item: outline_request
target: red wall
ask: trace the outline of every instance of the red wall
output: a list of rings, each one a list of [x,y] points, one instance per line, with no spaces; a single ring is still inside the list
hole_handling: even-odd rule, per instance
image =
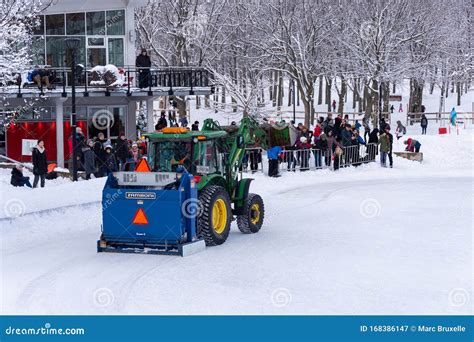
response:
[[[6,134],[7,156],[13,159],[24,162],[31,161],[31,156],[22,156],[22,139],[40,139],[44,140],[48,161],[56,161],[57,154],[56,135],[56,121],[49,122],[21,122],[11,125],[7,130]],[[67,141],[71,134],[70,121],[64,121],[64,158],[66,162],[69,156],[69,147]],[[81,127],[87,137],[87,121],[78,121],[76,126]]]

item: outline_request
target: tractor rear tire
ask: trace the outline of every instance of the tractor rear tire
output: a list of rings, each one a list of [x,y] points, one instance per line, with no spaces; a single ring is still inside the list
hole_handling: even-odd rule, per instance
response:
[[[242,215],[237,216],[237,224],[240,231],[245,234],[256,233],[260,230],[263,224],[264,216],[264,204],[262,199],[259,195],[250,193],[248,196],[246,201],[244,205],[244,211]]]
[[[227,191],[221,186],[210,185],[201,190],[199,196],[200,205],[202,210],[197,220],[198,235],[204,239],[207,246],[211,246],[220,245],[224,243],[229,235],[232,216],[231,202]]]

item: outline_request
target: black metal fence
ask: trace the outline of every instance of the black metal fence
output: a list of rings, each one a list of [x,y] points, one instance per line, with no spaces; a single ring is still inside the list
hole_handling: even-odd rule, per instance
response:
[[[193,90],[197,88],[213,88],[213,76],[207,69],[198,67],[171,67],[149,68],[125,67],[117,68],[116,72],[109,72],[109,76],[106,77],[107,70],[102,73],[96,69],[88,69],[78,66],[76,69],[75,86],[81,91],[87,92],[92,89],[102,88],[106,89],[119,88],[123,88],[128,90],[128,92],[133,92],[141,90],[152,91],[157,88],[161,89],[165,88],[171,90],[174,88],[189,88],[192,95]],[[48,67],[41,67],[41,76],[34,80],[28,79],[28,75],[33,69],[19,74],[15,82],[11,83],[10,86],[17,86],[19,95],[28,88],[38,88],[43,92],[49,89],[62,89],[66,93],[66,88],[70,87],[72,83],[72,72],[71,68],[65,67],[60,68]]]

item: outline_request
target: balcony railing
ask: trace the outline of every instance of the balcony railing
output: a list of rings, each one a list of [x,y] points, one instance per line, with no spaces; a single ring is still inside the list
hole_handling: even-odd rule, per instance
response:
[[[193,95],[196,90],[206,88],[211,94],[214,90],[212,73],[204,68],[194,67],[179,67],[139,68],[130,66],[117,68],[118,73],[112,73],[118,82],[112,84],[101,78],[101,73],[94,69],[87,69],[80,67],[76,68],[75,86],[77,92],[84,92],[85,97],[91,91],[96,91],[101,89],[108,92],[118,89],[127,90],[128,95],[137,92],[148,92],[150,96],[156,90],[167,91],[171,96],[176,88],[186,88],[189,95]],[[72,83],[72,72],[71,68],[66,68],[42,67],[41,69],[47,75],[50,87],[48,88],[44,81],[39,86],[36,82],[27,80],[28,72],[19,73],[16,83],[13,85],[17,87],[19,97],[28,89],[33,89],[38,88],[41,94],[45,94],[50,89],[58,90],[62,89],[64,96],[71,90],[69,88]]]

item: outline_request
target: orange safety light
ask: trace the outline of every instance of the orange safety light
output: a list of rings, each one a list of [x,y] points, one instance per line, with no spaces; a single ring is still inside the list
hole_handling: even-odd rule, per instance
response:
[[[144,211],[142,208],[139,208],[136,213],[132,221],[133,224],[138,225],[146,225],[149,223]]]
[[[146,159],[144,158],[142,158],[138,163],[135,169],[135,172],[151,172],[151,169]]]
[[[186,133],[188,132],[188,128],[182,127],[167,127],[162,129],[162,133],[169,134],[175,134]]]
[[[200,141],[206,140],[206,136],[201,136],[203,135],[199,136],[196,138]]]

